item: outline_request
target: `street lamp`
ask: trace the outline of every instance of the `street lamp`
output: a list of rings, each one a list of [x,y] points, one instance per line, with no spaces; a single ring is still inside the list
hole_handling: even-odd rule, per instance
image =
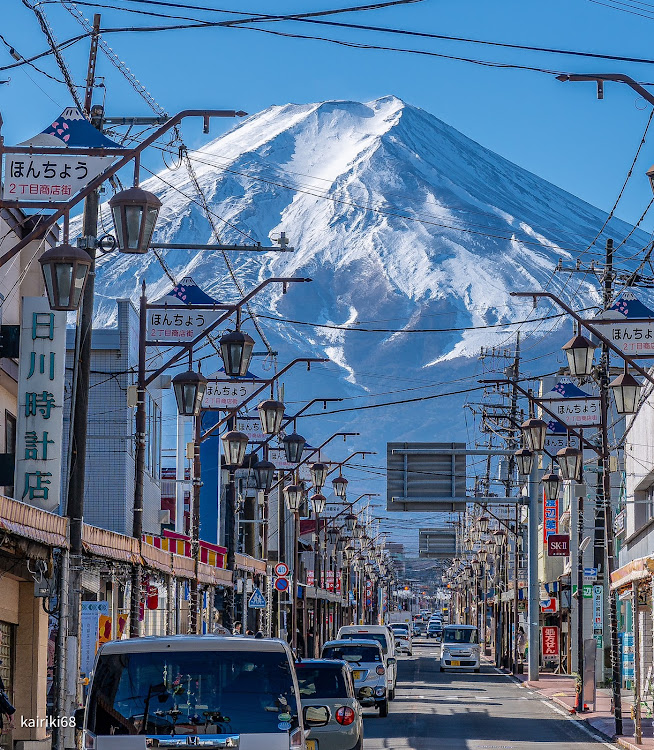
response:
[[[174,376],[172,383],[177,404],[178,412],[180,416],[199,416],[201,405],[207,386],[207,379],[200,373],[190,370]]]
[[[288,509],[293,513],[298,513],[303,501],[304,489],[301,485],[295,484],[284,487],[284,493]]]
[[[340,534],[337,528],[333,527],[329,527],[327,530],[327,540],[329,544],[335,546],[339,540]]]
[[[238,329],[222,336],[219,342],[220,346],[220,354],[224,364],[225,373],[230,377],[241,377],[247,375],[255,341],[247,334]]]
[[[326,481],[327,476],[329,472],[329,468],[327,464],[321,462],[317,462],[310,465],[310,473],[313,486],[319,491],[322,489]]]
[[[575,377],[588,377],[592,372],[594,352],[597,346],[581,334],[576,334],[573,338],[568,341],[562,348],[567,357],[570,374]]]
[[[282,441],[285,453],[286,460],[290,463],[294,464],[299,463],[306,444],[305,438],[294,431],[292,434],[284,437]]]
[[[490,520],[488,516],[480,516],[477,520],[477,526],[480,534],[485,534],[488,530]]]
[[[279,433],[284,415],[285,406],[281,401],[269,399],[262,402],[257,406],[263,433],[267,435],[273,435]]]
[[[357,517],[354,513],[350,513],[346,515],[344,520],[347,531],[353,533],[357,525]]]
[[[336,496],[343,499],[346,495],[348,480],[340,475],[333,480],[332,481],[333,489]]]
[[[92,262],[90,256],[84,251],[69,244],[62,244],[49,249],[39,257],[50,308],[54,310],[69,311],[77,310],[81,299]]]
[[[120,252],[131,254],[145,254],[148,250],[155,225],[162,203],[154,194],[139,187],[133,187],[115,194],[108,202],[112,212],[118,245]]]
[[[521,448],[515,452],[515,457],[517,464],[519,473],[523,476],[529,476],[532,470],[534,461],[534,453],[527,448]]]
[[[222,437],[226,465],[236,468],[241,466],[244,460],[246,450],[248,443],[248,437],[243,433],[235,430],[231,430]]]
[[[545,498],[547,500],[555,500],[558,496],[560,481],[559,476],[552,471],[550,471],[542,477],[542,480]]]
[[[322,493],[317,493],[311,496],[311,500],[315,515],[323,514],[326,503],[326,498]]]
[[[637,410],[640,398],[641,384],[628,372],[626,362],[624,372],[613,380],[609,385],[613,392],[616,407],[616,411],[620,414],[634,414]]]
[[[276,468],[274,464],[267,460],[261,460],[254,464],[253,469],[256,487],[259,490],[268,491],[272,485]]]
[[[558,451],[556,457],[560,470],[562,479],[565,480],[578,482],[581,481],[583,462],[583,451],[569,446]]]
[[[543,451],[545,443],[547,427],[547,423],[540,419],[531,417],[520,426],[528,448],[535,452]]]

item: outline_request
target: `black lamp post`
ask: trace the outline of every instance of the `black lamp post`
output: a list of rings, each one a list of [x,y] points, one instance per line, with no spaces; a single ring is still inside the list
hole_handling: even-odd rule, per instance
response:
[[[318,515],[323,513],[325,509],[326,502],[326,498],[322,493],[317,493],[311,496],[311,501],[315,514]]]
[[[575,377],[586,377],[590,375],[592,371],[594,353],[597,346],[580,334],[576,334],[573,338],[566,343],[562,348],[567,357],[570,374]]]
[[[329,470],[329,468],[327,464],[321,462],[317,462],[310,465],[310,473],[313,486],[319,491],[324,487]]]
[[[178,412],[180,416],[199,416],[201,405],[207,386],[207,381],[202,374],[190,371],[178,374],[173,378],[172,383],[176,399]]]
[[[332,482],[333,488],[336,496],[342,499],[346,497],[347,488],[348,480],[342,476],[337,476]]]
[[[531,417],[520,426],[528,448],[535,452],[543,451],[545,444],[547,428],[547,423],[543,420]]]
[[[39,260],[41,266],[50,308],[54,310],[69,311],[77,310],[85,287],[92,261],[90,256],[84,251],[69,244],[62,244],[54,247],[43,253]]]
[[[220,346],[220,353],[223,360],[225,373],[231,377],[241,377],[247,375],[254,346],[254,339],[247,334],[237,329],[222,336],[219,342]]]
[[[285,405],[280,401],[269,399],[260,403],[257,407],[262,427],[264,434],[271,435],[279,433],[284,414]]]
[[[620,414],[633,414],[637,411],[640,398],[641,384],[628,372],[626,362],[624,372],[613,380],[609,385],[613,392],[616,407],[616,411]]]
[[[581,481],[583,463],[583,451],[569,446],[558,451],[556,457],[560,470],[562,479],[564,480],[577,482]]]
[[[532,470],[534,461],[534,453],[527,448],[521,448],[515,452],[515,457],[519,473],[523,476],[529,476]]]
[[[120,252],[131,254],[143,254],[147,252],[151,241],[152,235],[162,203],[154,194],[139,187],[133,187],[115,194],[108,202],[112,212],[118,245]]]
[[[357,517],[354,513],[350,513],[346,515],[344,520],[347,531],[351,533],[354,531],[357,525]]]
[[[283,445],[286,459],[289,463],[296,464],[300,462],[306,443],[305,438],[294,431],[293,433],[283,438]]]
[[[488,516],[480,516],[477,520],[477,525],[479,530],[481,534],[487,533],[489,525],[489,520],[490,520]]]
[[[247,446],[249,441],[247,435],[241,432],[235,430],[231,430],[222,437],[222,439],[226,465],[233,468],[239,468],[243,463]]]
[[[547,500],[553,500],[558,497],[560,482],[560,477],[552,471],[550,471],[542,477],[542,480],[545,498]]]
[[[255,479],[256,488],[259,490],[268,491],[272,485],[276,468],[274,464],[267,460],[256,461],[253,467],[253,471]]]

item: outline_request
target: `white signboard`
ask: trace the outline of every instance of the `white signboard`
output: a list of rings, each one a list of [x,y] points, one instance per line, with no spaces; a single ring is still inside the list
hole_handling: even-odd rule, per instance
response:
[[[3,199],[8,200],[30,201],[65,202],[111,165],[115,157],[66,155],[63,148],[62,155],[42,154],[6,154],[4,169]]]
[[[147,340],[151,342],[173,344],[182,342],[187,343],[195,339],[200,335],[224,313],[216,310],[190,310],[181,305],[171,306],[165,309],[147,310]]]
[[[576,427],[597,426],[600,422],[600,404],[599,399],[593,400],[569,398],[553,399],[545,399],[541,399],[544,406],[554,413],[559,421],[567,426]]]
[[[654,358],[654,320],[617,321],[606,322],[593,319],[592,324],[597,330],[623,353],[635,358]]]
[[[603,586],[599,585],[593,585],[593,629],[601,629],[603,624]]]
[[[51,311],[46,297],[24,297],[23,302],[20,342],[15,492],[16,499],[48,511],[55,511],[60,504],[61,480],[64,382],[66,343],[66,312]]]
[[[274,464],[277,469],[289,471],[296,468],[298,464],[293,464],[287,461],[285,456],[285,452],[283,448],[269,448],[268,453],[269,460]],[[301,480],[307,481],[311,482],[310,464],[318,460],[318,455],[316,452],[309,462],[299,467],[298,473]],[[307,458],[315,449],[311,448],[303,451],[303,459]]]
[[[202,403],[202,409],[231,410],[240,407],[243,402],[261,388],[265,383],[260,380],[249,380],[228,378],[224,372],[217,372],[208,378],[208,383]]]
[[[80,672],[87,674],[92,670],[98,646],[100,615],[109,616],[108,601],[91,601],[82,603],[81,630],[80,645],[81,649],[80,668]]]
[[[271,437],[263,432],[260,420],[258,417],[245,417],[243,418],[237,418],[235,429],[247,435],[248,439],[252,442],[261,442]]]
[[[544,446],[546,451],[550,452],[556,452],[568,446],[567,436],[563,435],[547,434],[546,437]]]

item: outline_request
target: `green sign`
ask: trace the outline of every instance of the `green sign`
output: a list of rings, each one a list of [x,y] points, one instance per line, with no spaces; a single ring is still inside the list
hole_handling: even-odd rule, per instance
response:
[[[593,599],[593,584],[584,584],[583,587],[583,599]],[[574,595],[577,590],[577,585],[573,583],[572,588],[572,594]]]
[[[597,643],[597,648],[602,650],[603,646],[603,635],[601,634],[594,634],[593,638],[594,637]]]

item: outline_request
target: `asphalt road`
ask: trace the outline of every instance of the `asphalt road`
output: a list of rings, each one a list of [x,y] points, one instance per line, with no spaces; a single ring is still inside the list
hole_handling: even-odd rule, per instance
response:
[[[400,657],[397,696],[392,703],[389,718],[381,719],[373,712],[365,713],[364,750],[504,750],[597,750],[616,747],[588,734],[551,702],[522,687],[490,666],[482,665],[481,672],[439,672],[439,647],[435,642],[419,641],[414,646],[414,657]]]

